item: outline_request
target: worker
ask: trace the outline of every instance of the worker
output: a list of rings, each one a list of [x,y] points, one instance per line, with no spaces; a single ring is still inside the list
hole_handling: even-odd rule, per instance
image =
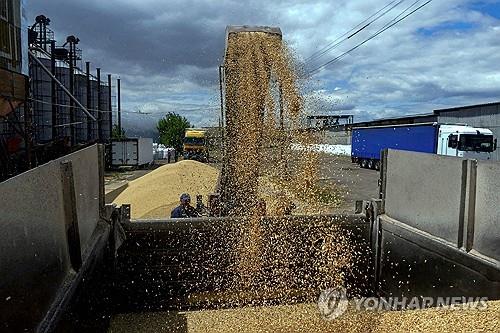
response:
[[[198,217],[199,215],[195,208],[194,207],[190,205],[191,199],[189,194],[185,193],[180,196],[180,205],[174,209],[171,213],[171,218],[185,218]]]

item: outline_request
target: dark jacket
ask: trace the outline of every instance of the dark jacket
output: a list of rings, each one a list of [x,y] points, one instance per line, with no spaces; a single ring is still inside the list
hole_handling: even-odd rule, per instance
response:
[[[199,215],[195,209],[195,208],[191,206],[187,206],[185,207],[181,205],[180,205],[174,209],[171,213],[171,218],[183,218],[198,217]]]

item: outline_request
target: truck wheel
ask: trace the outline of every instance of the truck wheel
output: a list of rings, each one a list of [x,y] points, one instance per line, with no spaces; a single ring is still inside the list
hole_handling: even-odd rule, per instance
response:
[[[374,162],[371,158],[367,163],[367,167],[370,169],[374,169]]]
[[[361,159],[360,164],[361,167],[363,168],[367,168],[367,160],[365,159]]]
[[[378,159],[375,163],[375,170],[379,171],[380,169],[380,162]]]

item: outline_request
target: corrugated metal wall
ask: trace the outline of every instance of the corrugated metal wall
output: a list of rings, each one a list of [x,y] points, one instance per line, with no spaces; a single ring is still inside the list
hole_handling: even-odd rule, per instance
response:
[[[464,123],[471,126],[477,127],[488,128],[494,133],[495,137],[500,138],[500,103],[489,104],[446,110],[437,110],[435,111],[438,116],[438,121],[441,123]],[[492,153],[492,159],[496,161],[500,161],[500,149],[498,149]]]

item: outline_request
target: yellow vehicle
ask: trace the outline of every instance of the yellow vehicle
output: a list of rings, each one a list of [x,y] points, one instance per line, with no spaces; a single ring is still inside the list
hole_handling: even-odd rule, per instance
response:
[[[199,161],[208,162],[209,156],[206,134],[206,130],[196,129],[186,129],[185,134],[183,145],[183,153],[184,159],[198,160]]]

